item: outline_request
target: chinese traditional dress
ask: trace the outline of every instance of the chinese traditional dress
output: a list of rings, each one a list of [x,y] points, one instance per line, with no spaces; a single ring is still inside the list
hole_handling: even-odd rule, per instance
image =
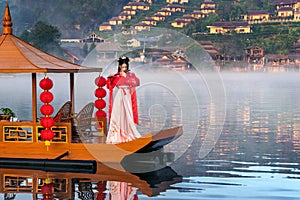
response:
[[[125,142],[130,141],[137,138],[141,136],[137,130],[136,125],[138,122],[138,114],[137,105],[136,92],[135,87],[139,85],[139,80],[134,73],[127,72],[125,78],[118,73],[111,77],[108,77],[107,82],[107,86],[109,90],[109,127],[107,135],[106,143],[110,143],[112,144]],[[113,88],[117,88],[116,94],[113,98]]]

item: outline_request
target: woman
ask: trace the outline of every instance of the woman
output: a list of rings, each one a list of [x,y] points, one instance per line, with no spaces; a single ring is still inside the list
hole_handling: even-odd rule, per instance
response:
[[[110,94],[109,99],[109,127],[107,136],[106,143],[112,143],[112,144],[124,142],[132,140],[141,136],[137,130],[136,125],[138,122],[138,115],[136,95],[135,87],[139,86],[140,82],[133,72],[129,72],[129,57],[121,57],[118,61],[118,71],[115,75],[110,75],[107,80],[107,85]],[[113,90],[116,86],[118,88],[117,93],[113,99]]]

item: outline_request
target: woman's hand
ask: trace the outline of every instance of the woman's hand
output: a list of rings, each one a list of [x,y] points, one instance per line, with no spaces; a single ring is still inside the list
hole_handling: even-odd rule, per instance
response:
[[[120,72],[120,75],[124,77],[126,77],[126,73],[124,72]]]

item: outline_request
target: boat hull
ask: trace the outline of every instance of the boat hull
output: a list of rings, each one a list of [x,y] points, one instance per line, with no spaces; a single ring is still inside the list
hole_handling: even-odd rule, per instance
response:
[[[166,144],[171,142],[179,137],[182,133],[182,126],[177,127],[164,130],[152,134],[150,133],[144,136],[128,142],[116,144],[102,144],[80,143],[53,143],[47,148],[44,143],[40,142],[0,142],[0,158],[15,158],[38,159],[50,159],[73,160],[94,160],[99,161],[103,163],[110,163],[115,162],[120,163],[125,156],[141,151],[143,149],[147,149],[148,152],[152,151],[157,150],[158,146],[161,148]]]

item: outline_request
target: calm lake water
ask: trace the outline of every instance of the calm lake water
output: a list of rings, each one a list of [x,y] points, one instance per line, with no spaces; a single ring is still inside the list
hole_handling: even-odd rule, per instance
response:
[[[139,131],[146,132],[183,124],[184,130],[183,136],[173,143],[167,146],[166,151],[175,153],[175,161],[168,164],[171,169],[176,175],[177,181],[173,182],[167,177],[167,173],[161,173],[156,177],[150,173],[151,182],[157,187],[162,187],[158,194],[150,197],[137,188],[138,199],[179,199],[183,200],[200,199],[210,200],[229,199],[258,199],[262,200],[287,199],[300,199],[300,89],[300,73],[235,73],[205,74],[176,72],[165,74],[139,74],[139,69],[135,69],[143,84],[138,90],[140,117]],[[31,84],[25,77],[5,77],[6,81],[0,83],[8,86],[1,88],[2,93],[11,94],[6,96],[1,95],[0,104],[12,107],[20,118],[30,117],[30,87],[26,88],[16,86],[15,81],[23,81],[22,85]],[[79,80],[76,87],[81,90],[76,95],[78,111],[87,101],[94,101],[93,91],[90,95],[86,92],[95,90],[94,84],[86,85]],[[58,108],[62,103],[68,99],[68,93],[60,91],[67,83],[64,76],[56,78],[54,106]],[[94,199],[92,198],[83,198],[78,191],[78,186],[75,182],[75,199]],[[16,194],[15,199],[32,199],[32,195]],[[105,194],[102,199],[109,199],[109,190]],[[93,189],[95,199],[97,191]]]

